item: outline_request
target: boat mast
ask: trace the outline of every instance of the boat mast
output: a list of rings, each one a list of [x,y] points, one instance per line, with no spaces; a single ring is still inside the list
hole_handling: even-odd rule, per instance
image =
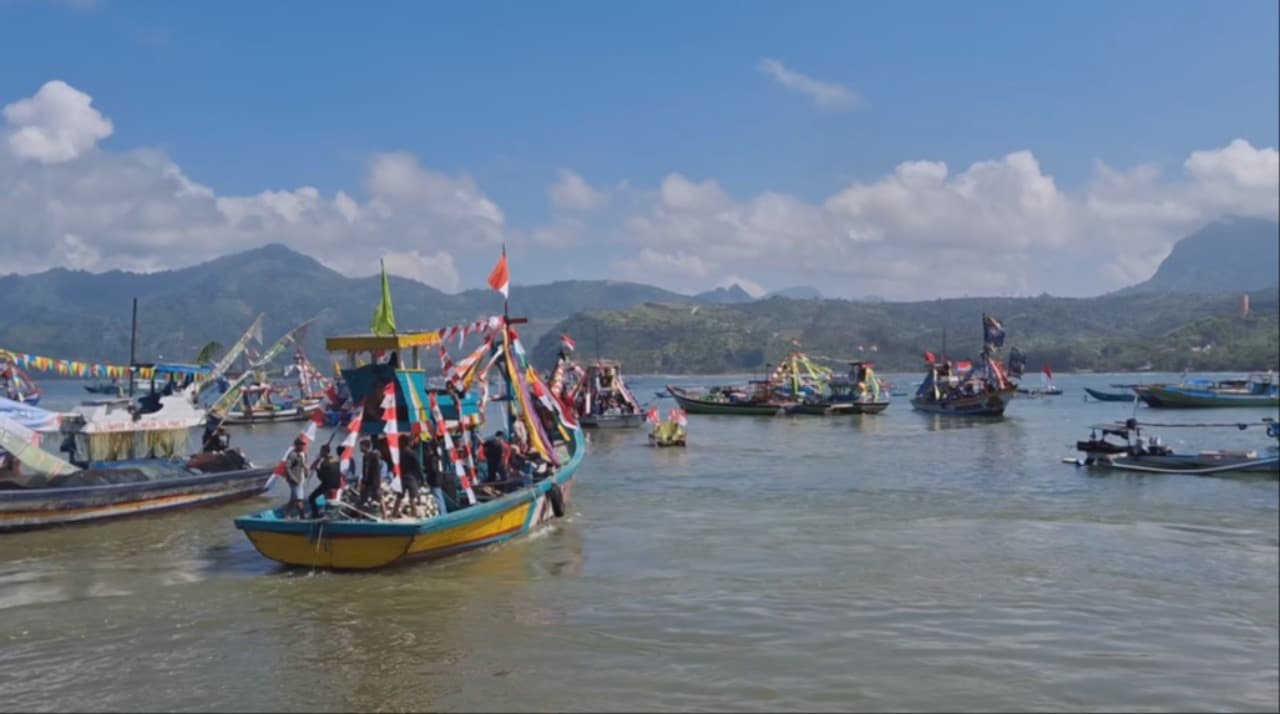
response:
[[[137,297],[132,298],[132,315],[131,338],[130,361],[129,388],[129,396],[133,398],[135,391],[136,361],[137,316]]]

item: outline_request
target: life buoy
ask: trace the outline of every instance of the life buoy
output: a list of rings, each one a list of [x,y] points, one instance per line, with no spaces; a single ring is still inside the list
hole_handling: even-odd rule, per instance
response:
[[[551,505],[554,516],[558,518],[564,517],[565,513],[565,506],[563,492],[558,484],[553,484],[547,493],[547,497]]]

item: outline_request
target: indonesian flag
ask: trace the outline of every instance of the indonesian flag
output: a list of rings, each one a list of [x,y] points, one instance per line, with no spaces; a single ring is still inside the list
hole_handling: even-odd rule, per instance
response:
[[[646,416],[647,420],[652,424],[656,426],[660,424],[660,419],[658,411],[656,407],[651,407],[648,412]]]
[[[350,421],[347,427],[347,434],[340,448],[340,469],[344,474],[350,471],[351,464],[362,424],[362,413],[357,412]]]
[[[575,351],[575,344],[573,340],[566,334],[561,334],[561,343],[569,352]]]
[[[395,385],[393,381],[385,386],[381,407],[383,411],[384,431],[387,437],[388,447],[391,457],[393,476],[393,486],[399,486],[401,476],[400,457],[398,431],[398,417],[396,413]]]
[[[304,444],[304,449],[312,443],[315,439],[319,423],[323,421],[323,413],[317,410],[308,421],[306,426],[299,434],[299,438],[303,440]],[[264,486],[264,490],[270,487],[276,477],[282,477],[285,475],[287,459],[289,454],[293,449],[292,444],[284,453],[268,481]]]
[[[492,289],[501,293],[506,299],[509,294],[509,275],[504,244],[502,253],[497,263],[488,277],[488,283]]]
[[[932,352],[926,351],[924,354],[924,360],[928,363],[932,364],[932,363],[936,362],[936,357]]]
[[[670,419],[682,428],[687,426],[687,420],[685,412],[681,409],[677,407],[673,407],[670,411]]]
[[[1053,375],[1051,370],[1048,364],[1044,364],[1043,369],[1042,368],[1043,373],[1048,379],[1052,379]]]
[[[972,370],[972,362],[965,360],[958,360],[953,363],[955,370],[959,372],[966,372]]]

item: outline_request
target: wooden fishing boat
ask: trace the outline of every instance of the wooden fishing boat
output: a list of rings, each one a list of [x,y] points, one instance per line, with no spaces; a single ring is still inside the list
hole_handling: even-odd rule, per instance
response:
[[[309,420],[314,413],[323,409],[323,400],[315,399],[303,402],[289,402],[278,405],[273,403],[256,406],[252,410],[239,409],[226,411],[224,423],[230,425],[244,425],[262,423],[291,422],[300,422]]]
[[[751,392],[743,388],[727,386],[721,387],[714,387],[698,392],[667,384],[668,391],[685,412],[692,414],[773,416],[786,408],[789,404],[773,399],[769,391],[767,382],[752,382],[750,386]]]
[[[100,404],[47,421],[47,425],[60,432],[70,462],[41,449],[36,433],[0,415],[0,531],[24,530],[126,516],[224,501],[262,493],[271,470],[254,466],[237,450],[198,454],[185,459],[175,456],[185,447],[191,420],[168,414],[127,423],[113,415],[95,414],[94,409],[106,406]],[[126,407],[128,400],[112,400]]]
[[[329,337],[325,342],[329,351],[346,353],[348,366],[341,372],[355,403],[366,405],[342,449],[345,459],[356,434],[419,435],[418,456],[440,460],[443,485],[432,493],[432,515],[380,518],[340,499],[326,505],[326,515],[317,519],[286,519],[283,507],[236,518],[235,523],[263,556],[287,565],[338,570],[372,569],[413,560],[430,560],[486,546],[524,534],[567,513],[573,478],[586,453],[586,440],[578,423],[562,407],[533,369],[512,325],[525,322],[503,316],[488,320],[484,345],[456,364],[441,357],[449,385],[447,393],[428,388],[419,360],[421,349],[438,347],[454,327],[433,332],[394,333],[390,334]],[[505,379],[508,399],[502,403],[511,433],[521,423],[529,451],[546,467],[502,484],[478,484],[470,448],[472,431],[483,424],[488,391],[485,373],[496,364]],[[388,322],[392,312],[384,274],[383,304],[375,315],[375,324]],[[367,355],[367,363],[357,367],[357,354]],[[390,362],[376,360],[378,354],[390,356]],[[450,504],[449,490],[459,497]],[[505,254],[500,266],[505,279]],[[471,393],[479,384],[479,398]]]
[[[1157,408],[1255,407],[1280,407],[1280,386],[1270,372],[1265,375],[1252,375],[1246,379],[1222,380],[1194,380],[1175,385],[1146,385],[1133,387],[1137,397],[1149,406]]]
[[[848,361],[850,368],[847,376],[843,378],[833,378],[828,382],[829,400],[839,408],[832,413],[875,414],[883,412],[890,404],[890,389],[875,373],[873,364],[862,360]]]
[[[621,363],[613,360],[596,359],[594,363],[589,364],[581,371],[578,381],[571,390],[580,423],[584,428],[637,428],[645,422],[645,413],[625,383],[621,373]]]
[[[1088,396],[1098,401],[1113,402],[1132,402],[1137,398],[1136,394],[1132,392],[1126,393],[1115,393],[1102,391],[1087,387],[1084,390]]]
[[[928,371],[911,402],[916,410],[936,414],[972,417],[1001,417],[1015,394],[1018,385],[1009,379],[995,352],[1004,342],[1004,330],[994,318],[984,315],[984,344],[983,353],[978,367],[967,361],[936,360],[932,353],[925,353]]]
[[[1204,450],[1192,453],[1176,453],[1156,437],[1142,438],[1141,433],[1142,426],[1134,418],[1122,423],[1092,425],[1090,439],[1077,442],[1076,449],[1084,454],[1083,458],[1063,460],[1081,467],[1099,470],[1162,474],[1212,475],[1226,473],[1241,473],[1280,476],[1280,455],[1275,452],[1261,454],[1255,449],[1230,449]],[[1272,420],[1264,420],[1268,436],[1280,439],[1280,431]],[[1123,442],[1108,441],[1107,436],[1118,436]],[[1248,425],[1233,424],[1213,426],[1239,427]],[[1181,425],[1201,427],[1205,425]]]

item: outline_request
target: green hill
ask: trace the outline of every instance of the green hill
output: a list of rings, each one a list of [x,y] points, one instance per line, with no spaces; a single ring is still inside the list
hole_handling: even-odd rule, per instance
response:
[[[1280,368],[1280,292],[1273,289],[1251,294],[1252,314],[1240,319],[1237,296],[1210,297],[1185,294],[1112,295],[1095,298],[971,298],[908,303],[874,303],[837,300],[794,300],[776,298],[738,305],[704,306],[648,304],[618,311],[579,313],[557,325],[534,349],[534,360],[546,366],[554,361],[560,331],[573,335],[583,356],[600,355],[622,360],[628,371],[643,373],[722,373],[755,369],[776,361],[790,349],[794,338],[806,352],[831,358],[869,358],[886,370],[918,370],[924,351],[942,353],[945,327],[947,355],[971,359],[981,351],[983,312],[996,316],[1007,330],[1006,352],[1015,345],[1028,355],[1028,370],[1037,370],[1043,362],[1058,370],[1135,370],[1149,363],[1156,370],[1246,370]]]

